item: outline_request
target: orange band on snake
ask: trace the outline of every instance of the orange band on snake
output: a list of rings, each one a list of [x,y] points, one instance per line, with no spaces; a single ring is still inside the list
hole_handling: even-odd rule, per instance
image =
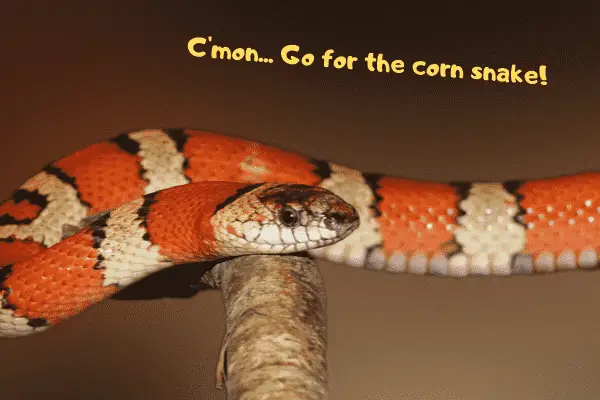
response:
[[[249,254],[287,254],[316,248],[334,243],[348,236],[359,224],[358,215],[353,207],[326,189],[300,184],[253,184],[226,182],[200,182],[166,189],[148,194],[93,218],[93,222],[82,230],[27,258],[0,269],[0,336],[9,337],[22,336],[42,330],[72,316],[148,275],[177,264],[210,260]]]
[[[458,277],[473,275],[509,275],[597,267],[600,241],[600,173],[590,173],[531,181],[434,183],[365,173],[253,141],[208,132],[178,129],[160,129],[131,132],[89,147],[54,162],[23,184],[8,201],[0,205],[0,265],[12,264],[0,270],[3,304],[0,310],[0,336],[17,336],[44,329],[143,277],[177,263],[251,253],[281,253],[308,250],[311,255],[347,265],[397,273],[430,274]],[[339,208],[339,218],[344,228],[326,230],[324,221],[317,225],[300,219],[301,230],[274,224],[275,208],[293,213],[284,201],[309,207],[305,194],[312,196],[332,196],[327,213]],[[273,193],[258,201],[255,190],[275,190],[255,183],[290,183],[286,190],[297,194],[283,198]],[[233,203],[238,205],[235,215],[224,211]],[[92,225],[71,237],[66,237],[92,221]],[[248,238],[261,241],[247,248]],[[124,259],[119,252],[129,252],[131,258]],[[237,182],[213,183],[209,190],[206,181]],[[357,214],[361,225],[350,221]],[[314,192],[316,185],[329,191]]]

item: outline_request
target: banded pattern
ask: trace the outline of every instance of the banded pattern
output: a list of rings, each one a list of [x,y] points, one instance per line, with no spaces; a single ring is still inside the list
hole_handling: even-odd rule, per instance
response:
[[[28,180],[15,194],[11,199],[0,206],[0,238],[9,239],[13,241],[34,242],[46,247],[50,246],[60,241],[62,237],[62,226],[66,224],[77,225],[82,219],[86,217],[90,209],[87,203],[81,200],[79,189],[74,183],[72,179],[64,178],[64,174],[60,170],[46,169]],[[8,254],[7,259],[0,260],[6,263],[11,263],[18,260],[19,254]],[[30,201],[35,197],[34,204]]]
[[[396,273],[427,274],[458,277],[473,275],[508,275],[552,272],[580,268],[587,269],[597,267],[600,242],[600,173],[589,173],[529,181],[440,183],[363,173],[353,169],[249,140],[209,132],[179,129],[148,129],[119,135],[111,140],[94,144],[50,164],[20,187],[9,200],[0,205],[0,265],[27,262],[39,254],[50,254],[45,249],[52,246],[53,252],[64,248],[61,240],[92,219],[94,232],[77,236],[81,246],[91,241],[95,253],[87,256],[99,262],[94,269],[110,287],[129,284],[141,275],[131,272],[138,268],[147,272],[150,264],[159,269],[171,262],[186,261],[171,258],[178,250],[173,227],[190,226],[181,207],[166,209],[157,200],[164,189],[205,181],[239,182],[241,186],[271,182],[318,185],[336,194],[354,206],[361,222],[356,232],[343,240],[321,248],[309,249],[306,244],[313,239],[323,247],[336,230],[329,229],[322,220],[298,229],[275,225],[264,231],[258,214],[248,213],[241,217],[222,214],[206,219],[220,240],[229,240],[225,253],[238,251],[249,240],[258,240],[265,251],[309,251],[313,256],[352,266]],[[137,248],[135,268],[122,272],[118,266],[121,261],[115,254],[115,248],[124,249]],[[13,275],[9,266],[0,269],[0,284],[8,283]],[[134,223],[137,217],[144,223],[119,234],[113,227]],[[145,225],[152,211],[156,213],[154,227]],[[221,199],[226,207],[230,195],[235,200],[244,193],[234,193]],[[159,249],[152,246],[166,239],[172,242]],[[6,319],[10,309],[4,307],[0,317]],[[114,210],[135,200],[127,210]],[[53,317],[38,310],[41,319]],[[196,251],[211,251],[206,245]],[[6,304],[14,304],[5,296]],[[100,279],[90,275],[86,279]]]
[[[95,144],[62,159],[31,179],[7,202],[0,206],[0,246],[2,263],[15,262],[61,240],[64,225],[76,225],[83,217],[114,208],[143,194],[191,182],[207,181],[270,182],[294,182],[325,187],[349,201],[359,212],[361,224],[356,233],[341,243],[311,252],[314,256],[349,265],[393,272],[458,276],[485,274],[504,275],[551,271],[581,267],[588,268],[597,266],[597,220],[595,205],[600,192],[600,177],[595,173],[526,182],[445,184],[368,174],[248,140],[207,132],[178,129],[151,129],[122,134],[107,142]],[[554,212],[555,217],[539,222]],[[551,211],[534,213],[541,208]]]
[[[185,176],[184,171],[186,158],[180,151],[178,144],[172,137],[176,135],[174,132],[169,133],[158,130],[151,131],[135,132],[130,134],[129,138],[140,144],[135,155],[140,156],[140,165],[143,171],[142,176],[148,183],[144,189],[144,193],[150,193],[171,187],[189,183],[190,179]]]
[[[148,194],[98,216],[89,226],[52,246],[22,261],[0,268],[0,337],[18,337],[42,330],[72,316],[137,281],[158,271],[179,263],[204,261],[248,254],[282,254],[296,252],[300,249],[310,249],[336,242],[346,237],[358,226],[358,216],[353,207],[326,189],[300,184],[249,184],[226,182],[202,182],[177,186]],[[252,228],[244,233],[240,228],[249,224]]]
[[[98,261],[94,268],[103,270],[104,286],[115,285],[119,287],[125,287],[152,273],[173,265],[172,261],[160,253],[159,246],[149,241],[147,226],[141,221],[146,221],[139,213],[146,206],[144,199],[138,199],[108,214],[92,225],[92,234],[95,240],[94,246],[98,249]]]

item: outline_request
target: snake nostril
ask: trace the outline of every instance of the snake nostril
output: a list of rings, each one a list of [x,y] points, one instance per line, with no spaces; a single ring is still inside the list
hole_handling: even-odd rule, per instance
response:
[[[333,213],[331,216],[334,220],[340,223],[341,223],[346,219],[345,215],[344,215],[340,213]]]
[[[329,228],[327,229],[335,230],[339,230],[343,224],[347,219],[346,215],[345,215],[341,213],[334,212],[327,215],[327,217],[325,220],[325,225]]]
[[[330,217],[327,217],[324,222],[326,227],[331,230],[335,230],[339,229],[339,223],[334,219]]]

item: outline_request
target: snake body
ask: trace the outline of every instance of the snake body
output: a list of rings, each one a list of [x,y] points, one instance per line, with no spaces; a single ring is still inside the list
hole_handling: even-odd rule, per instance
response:
[[[141,278],[173,264],[251,253],[280,253],[307,250],[312,256],[352,266],[398,273],[431,274],[447,276],[531,274],[597,267],[600,235],[600,173],[588,173],[527,181],[438,183],[366,173],[262,143],[215,133],[183,129],[149,129],[121,134],[53,162],[23,184],[10,199],[0,205],[0,265],[7,265],[0,269],[0,336],[22,336],[45,328],[76,313]],[[275,215],[287,206],[317,219],[295,221],[302,230],[284,229]],[[262,239],[261,244],[244,245],[245,234]],[[255,213],[249,204],[267,211]],[[260,200],[260,192],[272,193]]]

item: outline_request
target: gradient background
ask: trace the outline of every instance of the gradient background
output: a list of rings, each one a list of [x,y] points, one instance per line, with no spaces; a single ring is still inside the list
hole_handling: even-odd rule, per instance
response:
[[[187,127],[233,133],[365,170],[430,180],[497,180],[542,177],[600,169],[597,153],[600,148],[598,101],[600,48],[597,15],[588,10],[531,10],[505,4],[493,10],[465,1],[416,11],[320,6],[285,9],[280,5],[221,8],[194,2],[128,2],[121,4],[94,2],[94,6],[39,1],[33,6],[4,5],[0,18],[1,118],[4,133],[0,142],[1,196],[6,197],[44,164],[81,147],[128,130],[151,127]],[[600,277],[597,273],[570,273],[536,277],[448,279],[375,273],[319,262],[328,294],[330,386],[332,399],[597,399],[600,391],[599,297]],[[0,394],[7,399],[224,399],[224,393],[214,389],[216,361],[225,324],[219,291],[207,291],[187,300],[107,301],[42,335],[0,342]],[[475,81],[374,73],[360,67],[352,71],[286,65],[278,60],[271,65],[193,58],[185,48],[190,37],[210,35],[216,43],[237,47],[251,46],[276,59],[281,47],[292,42],[317,55],[332,47],[340,54],[362,57],[372,51],[411,62],[419,59],[465,65],[486,64],[499,67],[516,63],[525,69],[548,65],[548,86]]]

